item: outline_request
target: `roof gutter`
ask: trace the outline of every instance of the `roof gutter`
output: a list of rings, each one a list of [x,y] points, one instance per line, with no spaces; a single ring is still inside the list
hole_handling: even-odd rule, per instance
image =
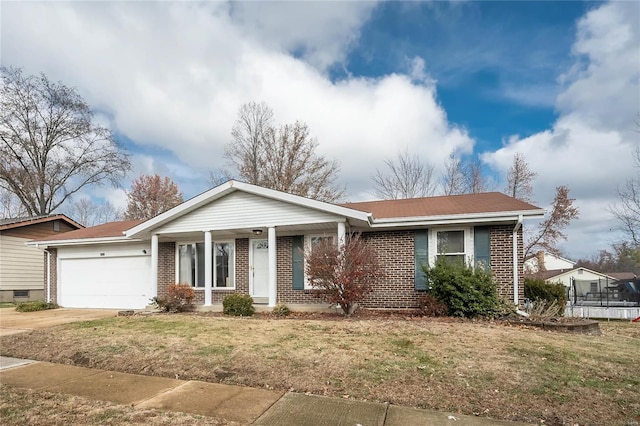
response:
[[[522,214],[518,216],[516,225],[514,227],[512,235],[513,259],[513,266],[514,294],[513,299],[516,306],[516,308],[519,304],[519,282],[518,247],[518,232],[522,226],[523,220],[523,216]]]
[[[396,227],[405,227],[426,226],[469,223],[472,222],[478,223],[495,222],[505,222],[522,221],[526,215],[527,218],[540,218],[544,217],[544,210],[537,210],[535,211],[517,212],[506,215],[493,213],[466,214],[449,216],[443,215],[427,217],[391,218],[374,219],[369,225],[373,228],[377,228],[393,226]]]

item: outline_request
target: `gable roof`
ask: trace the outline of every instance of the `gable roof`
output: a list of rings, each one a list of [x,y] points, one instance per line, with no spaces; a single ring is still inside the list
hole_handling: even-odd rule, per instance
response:
[[[353,209],[369,212],[373,215],[374,219],[447,216],[490,213],[515,212],[541,212],[540,208],[498,192],[482,193],[447,196],[441,196],[407,199],[346,203],[341,206]]]
[[[46,215],[26,217],[0,219],[0,230],[4,230],[11,229],[43,223],[59,220],[66,222],[69,225],[78,229],[84,228],[84,226],[76,222],[65,215],[61,214],[55,214],[53,215]]]
[[[255,195],[333,214],[353,219],[360,222],[369,223],[371,214],[362,211],[283,192],[233,180],[230,180],[193,198],[131,229],[126,232],[127,237],[135,237],[146,234],[150,231],[216,200],[236,191],[241,191]]]
[[[578,267],[571,269],[551,270],[543,271],[531,275],[538,277],[538,276],[544,280],[561,277],[561,276],[568,275],[579,270],[587,271],[587,272],[604,277],[609,278],[613,281],[617,279],[611,275],[595,271],[582,267]]]

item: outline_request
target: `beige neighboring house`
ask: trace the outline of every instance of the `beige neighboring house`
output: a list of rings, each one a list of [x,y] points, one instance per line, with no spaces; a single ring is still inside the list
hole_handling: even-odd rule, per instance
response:
[[[64,215],[55,215],[19,218],[0,219],[0,302],[44,300],[45,294],[45,269],[47,252],[43,253],[41,249],[26,246],[26,242],[37,239],[50,238],[66,232],[76,230],[84,227]]]
[[[573,281],[593,283],[594,288],[599,288],[596,286],[600,285],[605,286],[618,280],[615,277],[582,267],[578,267],[570,270],[549,270],[540,272],[536,274],[546,281],[556,283],[561,283],[565,285],[565,287],[570,287]]]
[[[525,274],[534,274],[540,271],[565,271],[574,269],[576,262],[544,251],[537,252],[535,257],[528,259],[524,263]]]

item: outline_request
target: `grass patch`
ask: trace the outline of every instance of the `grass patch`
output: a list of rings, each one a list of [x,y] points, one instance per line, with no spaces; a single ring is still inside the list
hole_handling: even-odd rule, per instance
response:
[[[0,309],[3,308],[11,308],[16,306],[15,303],[11,302],[0,302]]]
[[[345,321],[219,317],[194,314],[121,317],[76,323],[4,337],[0,351],[2,355],[79,365],[87,360],[96,368],[143,374],[270,388],[352,398],[470,414],[477,413],[499,419],[548,424],[596,424],[621,425],[640,420],[640,366],[636,360],[640,349],[640,325],[620,322],[601,323],[602,336],[566,335],[490,322],[437,320],[418,318],[360,319]]]
[[[21,312],[31,312],[55,309],[60,308],[56,303],[52,303],[41,301],[32,301],[30,302],[25,302],[17,303],[16,307],[16,311]]]

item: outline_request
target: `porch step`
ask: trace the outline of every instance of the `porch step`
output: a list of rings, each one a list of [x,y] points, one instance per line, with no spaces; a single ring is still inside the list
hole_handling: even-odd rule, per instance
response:
[[[268,297],[253,297],[254,304],[263,304],[267,305],[269,302],[269,301]]]

